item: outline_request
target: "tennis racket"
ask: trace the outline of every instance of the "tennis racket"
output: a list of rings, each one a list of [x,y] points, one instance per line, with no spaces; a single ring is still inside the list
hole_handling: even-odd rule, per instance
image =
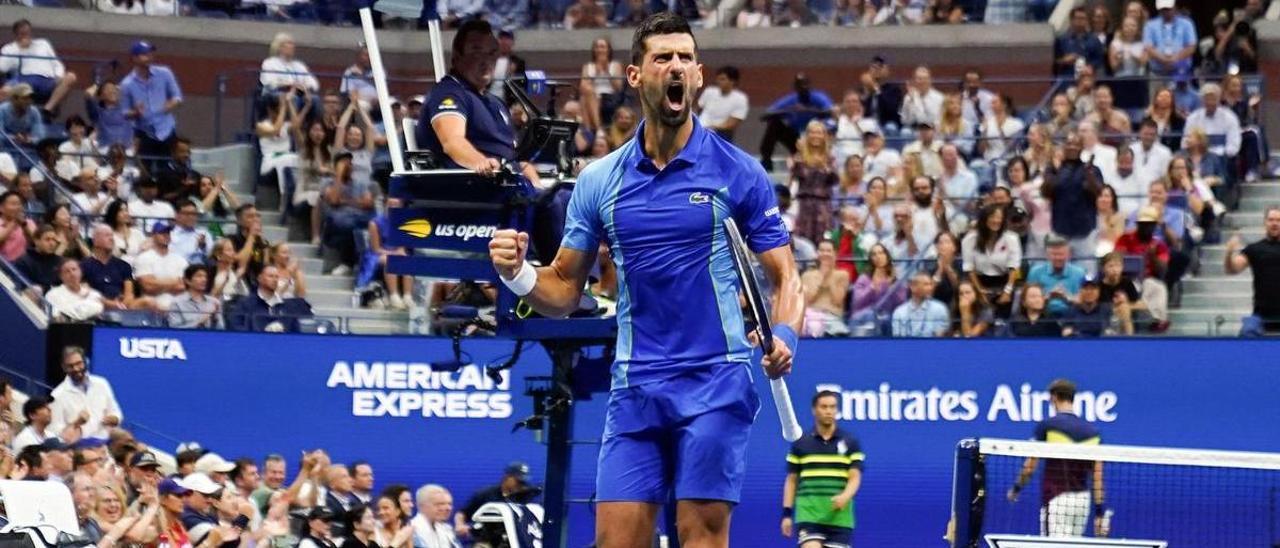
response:
[[[729,244],[730,251],[749,310],[749,322],[754,324],[753,330],[757,333],[764,355],[770,355],[773,350],[773,337],[764,298],[750,260],[751,255],[733,219],[725,218],[723,225]],[[781,425],[783,439],[789,442],[793,442],[801,437],[802,431],[797,419],[785,379],[781,378],[770,379],[771,390]]]

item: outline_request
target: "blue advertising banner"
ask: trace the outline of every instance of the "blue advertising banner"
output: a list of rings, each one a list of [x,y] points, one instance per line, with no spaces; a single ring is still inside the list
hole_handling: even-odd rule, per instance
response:
[[[1036,422],[1048,416],[1047,385],[1056,377],[1069,377],[1080,386],[1077,403],[1081,416],[1100,425],[1104,443],[1280,452],[1275,419],[1280,416],[1280,398],[1274,397],[1276,342],[1231,340],[964,341],[952,340],[805,340],[790,382],[803,424],[809,425],[808,399],[819,388],[841,393],[841,427],[857,435],[867,455],[862,489],[855,500],[858,517],[855,545],[940,546],[949,511],[955,443],[965,437],[1029,438]],[[375,466],[378,485],[440,483],[452,490],[458,507],[477,489],[496,482],[506,462],[523,459],[542,475],[545,449],[527,431],[511,432],[514,424],[533,412],[522,378],[549,372],[549,361],[540,349],[528,348],[508,379],[495,384],[484,376],[482,365],[506,359],[514,345],[511,341],[470,339],[462,346],[474,363],[454,373],[431,371],[430,363],[452,359],[448,340],[434,338],[297,335],[102,328],[95,330],[93,369],[111,380],[128,419],[170,435],[194,439],[228,458],[281,452],[293,460],[304,450],[323,447],[340,463],[364,458]],[[790,546],[778,529],[786,447],[770,405],[764,405],[753,432],[742,504],[734,512],[732,537],[734,546]],[[575,450],[570,498],[590,499],[594,482],[595,445],[577,445]],[[575,439],[598,440],[603,422],[603,396],[577,405]],[[589,544],[594,517],[588,504],[574,504],[570,513],[570,547]],[[766,399],[767,383],[757,375],[758,389]]]

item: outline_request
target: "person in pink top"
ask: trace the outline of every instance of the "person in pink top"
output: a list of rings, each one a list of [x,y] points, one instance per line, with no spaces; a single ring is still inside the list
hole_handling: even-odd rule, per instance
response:
[[[16,260],[25,253],[32,234],[36,228],[34,222],[26,218],[22,198],[17,192],[9,191],[0,196],[0,255],[6,260],[11,262]]]

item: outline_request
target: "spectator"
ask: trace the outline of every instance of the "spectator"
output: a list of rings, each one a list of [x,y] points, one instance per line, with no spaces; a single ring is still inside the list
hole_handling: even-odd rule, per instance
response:
[[[236,302],[234,310],[229,320],[230,327],[237,330],[258,329],[284,301],[276,292],[279,281],[279,271],[272,264],[261,267],[256,277],[256,289]]]
[[[1139,126],[1139,139],[1129,145],[1134,154],[1134,164],[1140,175],[1139,180],[1146,184],[1162,176],[1167,170],[1168,164],[1173,155],[1170,149],[1158,140],[1159,134],[1159,124],[1151,118],[1145,118]],[[1122,195],[1122,200],[1126,197]]]
[[[305,298],[307,293],[307,285],[305,275],[301,268],[298,260],[293,256],[287,243],[281,242],[271,247],[271,263],[276,267],[281,276],[277,288],[277,293],[282,299]]]
[[[892,133],[897,133],[901,125],[900,111],[902,106],[904,91],[900,84],[889,81],[891,74],[891,69],[887,61],[883,56],[878,55],[873,57],[869,67],[860,77],[864,110],[877,120],[881,127],[886,131]]]
[[[24,83],[19,83],[9,87],[7,100],[0,104],[0,129],[20,145],[32,145],[45,138],[46,130],[40,112],[33,104],[33,91],[31,85]]]
[[[1102,276],[1099,282],[1100,293],[1099,302],[1111,304],[1115,315],[1121,325],[1121,334],[1133,336],[1135,326],[1151,326],[1156,327],[1167,322],[1167,291],[1165,285],[1156,277],[1143,278],[1141,288],[1128,276],[1124,272],[1124,255],[1118,252],[1106,254],[1102,260]]]
[[[86,168],[91,168],[96,171],[99,166],[97,159],[98,154],[96,146],[89,138],[90,129],[87,122],[78,115],[73,115],[65,121],[65,127],[67,134],[67,139],[60,144],[58,149],[62,157],[60,162],[72,166],[73,172],[77,173]]]
[[[184,498],[184,508],[181,514],[181,523],[190,535],[190,541],[193,546],[218,546],[224,535],[218,524],[215,506],[222,486],[203,473],[197,472],[181,477],[181,484],[191,491]],[[205,543],[207,537],[211,542]]]
[[[373,490],[375,478],[372,465],[364,461],[356,461],[348,466],[349,473],[352,479],[352,493],[360,503],[368,505],[375,502]]]
[[[1080,65],[1086,65],[1096,70],[1105,70],[1105,58],[1104,49],[1090,31],[1090,22],[1087,10],[1081,7],[1071,9],[1069,28],[1065,33],[1057,37],[1054,44],[1054,74],[1060,76],[1069,76],[1080,73]]]
[[[229,479],[235,489],[235,494],[247,501],[251,500],[252,495],[260,488],[262,478],[257,465],[251,458],[243,457],[235,460],[235,467],[229,474]],[[257,517],[261,517],[260,513]]]
[[[1125,214],[1118,210],[1118,200],[1115,189],[1109,185],[1104,185],[1098,194],[1096,201],[1096,208],[1098,212],[1097,236],[1099,253],[1108,252],[1114,248],[1114,243],[1123,233],[1125,229]],[[1126,148],[1122,153],[1122,158],[1127,158],[1132,155]]]
[[[151,233],[151,248],[139,254],[134,264],[136,277],[142,294],[153,298],[159,310],[169,310],[173,299],[186,291],[183,275],[189,263],[186,258],[170,250],[172,223],[161,221],[153,225]]]
[[[886,177],[894,181],[895,185],[902,180],[901,173],[903,162],[901,155],[894,149],[886,147],[883,135],[874,133],[863,133],[863,139],[865,147],[863,158],[867,175],[874,177]]]
[[[846,272],[850,281],[856,279],[860,273],[868,270],[867,257],[871,247],[877,242],[877,237],[868,230],[864,230],[865,224],[863,212],[856,206],[850,205],[845,205],[840,208],[840,223],[827,234],[827,239],[833,242],[836,256],[836,268]]]
[[[332,153],[327,141],[323,140],[325,133],[323,124],[319,121],[312,121],[306,124],[306,133],[299,127],[295,126],[295,139],[299,144],[299,166],[295,171],[296,187],[293,192],[293,207],[309,210],[311,242],[315,244],[320,244],[321,214],[319,200],[321,191],[328,183],[328,179],[332,177]]]
[[[772,3],[768,0],[750,0],[744,9],[737,14],[734,25],[738,28],[766,28],[772,26]]]
[[[877,12],[875,4],[866,0],[836,0],[835,5],[835,12],[832,19],[832,24],[844,27],[868,27],[873,25]]]
[[[951,316],[953,324],[951,328],[953,336],[965,338],[983,337],[989,335],[995,321],[992,308],[983,292],[980,292],[972,281],[966,280],[960,282],[956,290],[956,299]],[[935,289],[935,300],[937,294]]]
[[[221,304],[219,299],[208,296],[209,280],[209,269],[203,265],[191,264],[183,272],[183,282],[187,291],[173,300],[168,316],[168,326],[175,328],[195,328],[218,329],[222,328]]]
[[[119,84],[109,81],[99,84],[94,84],[85,90],[85,107],[90,121],[94,127],[93,136],[99,152],[103,154],[115,145],[131,151],[134,146],[134,130],[129,118],[130,114],[122,106],[122,93]]]
[[[363,227],[373,218],[375,199],[374,190],[378,187],[368,180],[358,180],[353,178],[353,165],[351,153],[339,152],[334,159],[335,178],[324,191],[323,198],[325,204],[324,215],[324,238],[326,246],[337,251],[341,262],[329,273],[336,275],[347,275],[355,261],[355,244],[353,230]]]
[[[913,25],[920,24],[925,22],[924,4],[910,0],[891,0],[877,12],[873,22],[874,26],[889,25]]]
[[[820,20],[818,14],[811,10],[805,0],[786,0],[780,4],[780,8],[774,19],[774,25],[781,27],[789,27],[796,28],[819,24]]]
[[[862,136],[867,133],[882,133],[879,124],[874,118],[866,117],[864,108],[859,93],[853,89],[846,92],[841,104],[836,122],[835,145],[835,156],[838,163],[843,164],[852,155],[861,155],[864,151]]]
[[[1064,141],[1070,135],[1075,133],[1077,117],[1075,110],[1075,104],[1067,93],[1056,93],[1051,100],[1050,111],[1050,119],[1044,123],[1052,141]]]
[[[32,181],[36,186],[37,191],[48,203],[53,195],[53,187],[60,185],[64,187],[69,186],[72,181],[68,179],[77,176],[79,172],[68,172],[63,169],[59,169],[61,155],[58,151],[59,139],[46,137],[35,144],[36,152],[39,162],[28,171]]]
[[[105,209],[115,198],[108,192],[102,189],[100,181],[97,177],[95,169],[87,167],[78,171],[76,175],[69,180],[75,183],[76,192],[71,195],[71,200],[81,214],[92,215],[101,215]],[[46,218],[56,214],[59,206],[55,205],[53,209],[46,212]],[[67,204],[63,204],[59,207],[67,208]]]
[[[1061,166],[1048,171],[1041,186],[1041,194],[1051,203],[1051,219],[1053,232],[1068,239],[1072,252],[1083,257],[1095,256],[1096,250],[1096,240],[1094,236],[1096,225],[1096,199],[1102,184],[1102,177],[1098,167],[1081,162],[1081,136],[1071,136],[1064,145],[1064,159]]]
[[[990,115],[984,120],[980,130],[980,139],[977,146],[982,153],[983,158],[991,163],[1003,158],[1014,150],[1016,141],[1020,138],[1026,126],[1013,112],[1014,107],[1011,98],[1006,95],[1002,95],[990,104]]]
[[[1192,176],[1199,185],[1202,180],[1204,185],[1213,188],[1227,183],[1228,177],[1226,162],[1224,158],[1209,151],[1209,140],[1203,131],[1197,128],[1187,132],[1187,144],[1184,150],[1185,158],[1190,164]]]
[[[152,55],[156,48],[148,41],[138,40],[131,46],[130,53],[134,68],[122,81],[120,86],[122,95],[121,106],[133,122],[138,141],[137,154],[142,158],[167,156],[172,149],[176,136],[176,119],[173,112],[183,101],[183,96],[173,72],[166,66],[152,64]]]
[[[390,548],[411,548],[413,542],[414,530],[409,524],[410,515],[399,504],[398,496],[383,492],[376,502],[379,525],[374,537],[378,546]]]
[[[212,259],[213,263],[210,295],[214,298],[224,302],[230,302],[249,293],[245,282],[245,268],[238,264],[236,258],[236,249],[231,241],[227,239],[220,239],[214,246]]]
[[[460,546],[452,524],[453,500],[449,491],[440,485],[428,484],[418,489],[415,496],[418,512],[411,521],[410,524],[414,532],[414,545],[426,548],[445,548]]]
[[[1119,149],[1116,170],[1103,174],[1104,182],[1113,189],[1115,201],[1114,207],[1122,216],[1126,216],[1136,210],[1143,202],[1144,190],[1149,184],[1148,174],[1135,169],[1135,151],[1133,147]],[[1151,160],[1151,156],[1159,151],[1144,152],[1147,161],[1153,163],[1157,160]],[[1137,148],[1141,150],[1140,144]]]
[[[219,172],[213,176],[201,175],[199,179],[198,199],[193,201],[197,206],[199,213],[204,220],[213,220],[222,221],[230,218],[233,211],[241,205],[239,199],[234,192],[227,189],[223,175]],[[211,232],[222,233],[222,223],[211,224]]]
[[[190,264],[204,264],[208,261],[212,251],[213,237],[205,227],[198,225],[199,214],[196,203],[191,201],[185,201],[178,204],[171,236],[170,248],[175,255],[185,258]]]
[[[614,52],[607,38],[598,38],[592,42],[591,60],[582,66],[581,74],[582,78],[579,93],[588,128],[594,130],[604,127],[605,123],[613,118],[614,111],[624,103],[623,86],[623,65],[612,58]]]
[[[4,189],[11,188],[15,179],[18,174],[18,169],[12,155],[7,152],[0,152],[0,189]]]
[[[275,35],[269,47],[269,56],[261,63],[259,80],[264,92],[273,96],[277,94],[302,95],[304,91],[319,92],[319,81],[313,76],[305,63],[295,58],[296,46],[294,39],[290,34],[281,32]]]
[[[363,184],[373,184],[373,157],[376,147],[376,142],[384,137],[377,131],[367,112],[357,107],[353,103],[349,103],[348,107],[339,122],[337,135],[343,138],[335,137],[333,148],[334,154],[346,153],[350,156],[352,171],[350,175],[352,179]],[[358,123],[352,124],[351,119],[354,115],[359,117]]]
[[[1121,110],[1114,108],[1112,88],[1105,85],[1099,85],[1093,90],[1094,106],[1093,111],[1084,118],[1085,122],[1091,123],[1105,135],[1114,135],[1117,139],[1122,139],[1133,131],[1129,116]]]
[[[92,246],[89,255],[80,261],[83,278],[90,287],[101,294],[105,305],[112,308],[143,308],[147,303],[138,301],[135,297],[133,270],[130,264],[112,254],[115,247],[114,234],[108,225],[99,223],[90,228]]]
[[[1041,177],[1047,167],[1058,165],[1059,161],[1058,150],[1054,143],[1054,138],[1047,124],[1032,124],[1028,129],[1026,147],[1021,157],[1025,164],[1025,174],[1028,180]]]
[[[1223,10],[1214,20],[1211,48],[1201,61],[1201,67],[1204,74],[1220,75],[1231,74],[1255,74],[1258,69],[1257,36],[1251,24],[1243,21],[1233,21]]]
[[[1089,121],[1081,121],[1076,131],[1081,139],[1081,161],[1097,168],[1102,174],[1114,170],[1116,166],[1117,149],[1101,140],[1097,125]]]
[[[292,154],[293,148],[291,127],[297,126],[305,116],[305,112],[300,115],[295,104],[285,95],[281,93],[276,101],[268,101],[264,117],[255,125],[254,130],[258,143],[261,159],[259,169],[259,182],[281,187],[275,180],[276,170],[293,166],[296,162],[296,157]],[[305,110],[309,110],[311,103],[311,96],[309,92],[304,92]],[[352,97],[359,97],[359,91],[352,90]]]
[[[49,303],[52,318],[68,321],[88,321],[98,319],[108,304],[113,304],[104,300],[101,294],[91,288],[88,284],[82,283],[82,273],[78,262],[71,260],[63,260],[57,268],[61,285],[50,289],[45,295],[45,300]]]
[[[950,303],[955,301],[956,288],[960,282],[961,259],[958,255],[960,250],[960,243],[955,235],[950,232],[940,232],[935,239],[934,244],[937,254],[928,269],[934,280],[934,287],[933,298],[944,303]]]
[[[932,177],[940,177],[944,172],[940,152],[944,145],[941,141],[935,140],[935,129],[931,124],[922,122],[917,124],[915,128],[917,139],[903,148],[902,154],[906,156],[915,155],[919,160],[923,174]]]
[[[737,68],[729,64],[718,69],[715,75],[715,86],[708,86],[699,97],[697,103],[700,121],[703,126],[714,131],[724,139],[732,142],[736,130],[747,117],[749,107],[748,98],[738,87],[740,74]]]
[[[1169,186],[1169,199],[1172,207],[1183,210],[1191,215],[1191,221],[1185,224],[1193,241],[1201,241],[1204,233],[1195,231],[1212,229],[1216,215],[1213,193],[1202,180],[1195,180],[1191,174],[1190,161],[1184,156],[1178,156],[1171,160],[1167,179]]]
[[[897,204],[892,208],[893,222],[893,228],[889,235],[880,239],[880,243],[886,246],[894,256],[902,257],[906,261],[911,261],[921,256],[923,251],[927,249],[928,240],[923,241],[917,238],[914,231],[911,207],[905,204]]]
[[[505,501],[510,495],[525,491],[529,486],[529,466],[522,462],[516,461],[508,464],[504,470],[502,478],[498,484],[489,486],[475,492],[462,509],[454,515],[454,527],[456,532],[469,531],[472,516],[480,507],[487,503]]]
[[[1242,126],[1240,165],[1247,181],[1255,181],[1259,170],[1267,171],[1269,159],[1269,145],[1265,134],[1260,128],[1261,112],[1261,95],[1247,93],[1241,76],[1232,74],[1225,77],[1222,83],[1223,92],[1220,106],[1228,108],[1236,115]]]
[[[913,127],[919,123],[927,123],[934,127],[940,123],[942,112],[943,94],[932,86],[931,73],[928,68],[919,65],[915,70],[902,104],[901,121],[903,127]]]
[[[1174,104],[1177,110],[1186,117],[1195,110],[1201,107],[1201,101],[1199,93],[1193,84],[1190,76],[1177,76],[1169,86],[1173,94]]]
[[[979,184],[976,175],[966,166],[958,148],[955,144],[949,143],[940,148],[940,162],[941,170],[937,180],[945,199],[954,201],[949,204],[966,210],[969,202],[977,197]]]
[[[1143,33],[1143,39],[1149,58],[1149,67],[1151,75],[1166,76],[1184,76],[1190,74],[1197,41],[1195,26],[1190,19],[1177,13],[1175,9],[1175,0],[1157,0],[1156,5],[1159,15],[1146,22]]]
[[[165,221],[170,221],[175,217],[176,213],[170,202],[160,199],[161,190],[159,182],[155,179],[150,177],[144,177],[136,183],[136,197],[128,203],[128,212],[142,219],[141,226],[148,231],[158,222]]]
[[[255,280],[267,261],[271,243],[263,237],[262,232],[261,215],[253,204],[244,204],[236,210],[237,233],[229,238],[236,251],[236,259],[239,269],[245,270],[245,277]]]
[[[578,0],[567,8],[564,19],[564,28],[569,29],[593,29],[604,28],[607,23],[607,15],[605,9],[594,0]]]
[[[38,288],[41,293],[46,292],[59,283],[59,266],[65,260],[61,256],[55,253],[58,243],[58,238],[54,229],[48,225],[42,225],[36,230],[32,239],[33,247],[17,260],[14,265],[19,272]]]
[[[965,119],[962,101],[960,94],[951,93],[944,98],[940,123],[936,129],[941,142],[955,144],[962,153],[967,156],[972,153],[974,144],[974,137],[976,133],[976,126]]]
[[[864,168],[863,160],[860,155],[855,154],[847,157],[842,163],[843,168],[840,174],[839,184],[833,192],[832,199],[832,207],[837,209],[845,205],[853,206],[863,202],[867,178]]]
[[[911,183],[911,194],[909,202],[912,213],[912,224],[914,239],[920,250],[931,256],[933,252],[930,245],[938,233],[949,229],[949,219],[955,214],[954,208],[944,199],[944,195],[965,198],[961,188],[939,190],[937,181],[926,176],[916,176]]]
[[[120,199],[109,204],[104,215],[104,222],[113,230],[114,255],[121,258],[130,264],[133,263],[138,254],[142,252],[147,243],[145,235],[134,223],[128,204]]]
[[[1230,109],[1221,108],[1221,87],[1213,83],[1207,83],[1201,86],[1200,93],[1203,103],[1202,107],[1191,113],[1186,119],[1182,147],[1186,146],[1186,133],[1197,129],[1201,130],[1211,138],[1209,151],[1229,159],[1237,156],[1241,146],[1241,129],[1239,119]],[[1214,144],[1213,139],[1222,140]]]
[[[761,161],[766,171],[773,171],[772,155],[777,144],[781,143],[793,155],[797,152],[796,145],[799,136],[813,119],[828,116],[833,106],[829,97],[821,90],[811,90],[809,81],[806,75],[798,73],[793,84],[794,91],[775,101],[765,112],[767,123],[760,147]]]
[[[931,275],[923,271],[918,271],[911,277],[910,288],[910,298],[895,309],[892,315],[892,336],[897,337],[940,337],[945,335],[950,327],[950,317],[946,306],[932,298],[934,286]]]
[[[352,479],[346,466],[341,464],[333,464],[327,468],[325,476],[327,489],[324,501],[324,505],[328,511],[334,515],[342,515],[359,503],[351,491],[352,485]]]
[[[853,293],[851,315],[853,325],[873,320],[878,317],[888,316],[906,299],[906,287],[898,282],[892,256],[883,242],[873,245],[868,255],[869,272],[858,277],[852,288]]]
[[[361,44],[357,51],[356,59],[353,64],[344,70],[339,90],[341,93],[356,97],[360,103],[360,107],[369,110],[376,106],[378,101],[369,55],[367,47]],[[309,100],[311,91],[304,88],[305,96]],[[291,121],[296,125],[301,118],[297,118]]]
[[[14,454],[20,453],[28,446],[38,446],[42,444],[48,439],[57,439],[62,438],[78,440],[79,426],[75,422],[67,424],[64,428],[55,428],[52,422],[53,417],[52,408],[53,399],[45,396],[34,395],[29,397],[22,407],[22,413],[26,426],[14,436],[12,443],[12,450]]]
[[[1145,76],[1149,57],[1142,35],[1142,20],[1126,16],[1111,41],[1108,52],[1108,60],[1112,75],[1119,77],[1128,77]]]
[[[834,241],[822,240],[818,245],[817,262],[801,276],[806,306],[804,335],[811,337],[836,336],[846,334],[848,330],[843,321],[846,298],[850,283],[850,273],[836,266],[836,251]]]
[[[1024,256],[1033,257],[1044,256],[1044,238],[1052,232],[1052,214],[1050,205],[1039,189],[1043,185],[1042,178],[1027,179],[1027,162],[1019,158],[1015,158],[1006,165],[1005,174],[1011,193],[1016,193],[1030,221],[1027,224],[1024,241]]]
[[[798,151],[792,161],[790,185],[795,188],[799,211],[793,231],[796,235],[813,242],[820,241],[822,236],[833,225],[831,201],[832,190],[839,180],[834,170],[829,137],[822,122],[817,120],[811,120],[807,125],[804,135],[797,144]]]
[[[1174,94],[1170,88],[1161,88],[1155,92],[1151,103],[1146,112],[1146,117],[1157,123],[1157,133],[1160,137],[1161,143],[1171,150],[1176,152],[1180,147],[1181,137],[1185,127],[1186,119],[1176,108]]]
[[[1061,336],[1062,332],[1061,326],[1046,309],[1046,302],[1043,287],[1037,283],[1029,281],[1023,288],[1018,311],[1010,323],[1009,328],[1010,335],[1017,337],[1055,338]]]
[[[370,254],[376,257],[378,268],[382,270],[384,283],[388,294],[391,308],[398,310],[406,310],[412,298],[413,277],[393,274],[386,267],[389,256],[402,256],[406,254],[404,247],[392,247],[388,245],[387,240],[393,230],[387,210],[401,206],[400,200],[393,198],[388,198],[384,211],[370,221],[368,227],[370,243]],[[357,287],[362,287],[373,281],[374,274],[370,273],[367,280],[357,281]]]
[[[1077,302],[1073,303],[1062,319],[1062,336],[1069,337],[1083,337],[1094,338],[1102,336],[1112,323],[1112,311],[1110,305],[1100,301],[1099,279],[1091,274],[1083,280]]]
[[[85,350],[76,346],[69,346],[64,348],[61,354],[61,364],[65,379],[51,391],[53,422],[61,424],[74,424],[82,414],[87,414],[88,420],[82,423],[82,435],[86,438],[106,439],[110,428],[118,427],[121,423],[123,415],[110,384],[105,378],[88,373]]]
[[[1065,314],[1071,305],[1076,302],[1081,284],[1086,276],[1085,268],[1071,263],[1072,249],[1067,241],[1060,238],[1052,238],[1046,243],[1048,260],[1034,265],[1027,276],[1027,284],[1036,284],[1048,290],[1046,311],[1053,317],[1060,317]]]
[[[183,137],[175,137],[168,160],[164,161],[157,161],[152,167],[151,171],[159,186],[160,197],[171,206],[198,196],[198,181],[201,174],[194,169],[191,158],[191,142]]]
[[[979,125],[991,114],[991,104],[998,99],[998,95],[984,87],[982,73],[976,67],[969,67],[964,74],[960,91],[957,97],[961,106],[963,119],[971,128]]]
[[[1157,236],[1159,231],[1168,229],[1161,221],[1161,209],[1155,205],[1148,205],[1139,209],[1137,213],[1136,224],[1117,240],[1115,247],[1116,252],[1129,256],[1141,256],[1144,264],[1143,290],[1146,295],[1149,289],[1161,296],[1167,295],[1167,280],[1177,280],[1185,269],[1188,261],[1186,256],[1182,254],[1174,255],[1169,245]],[[1148,281],[1160,284],[1158,288],[1150,288]],[[1161,182],[1153,182],[1153,188]],[[1158,311],[1163,312],[1164,307],[1160,306]],[[1159,301],[1168,301],[1166,296]],[[1167,327],[1167,322],[1161,321],[1163,325]],[[1156,297],[1151,297],[1152,301],[1156,301]]]
[[[1095,39],[1102,47],[1105,52],[1108,49],[1112,31],[1111,17],[1109,8],[1106,5],[1096,4],[1089,10],[1090,20],[1090,31]]]
[[[102,183],[102,187],[115,199],[128,200],[132,197],[134,185],[142,177],[141,170],[136,166],[131,164],[131,160],[127,156],[124,147],[117,145],[113,145],[107,150],[106,159],[106,165],[99,168],[96,175]]]
[[[989,302],[995,305],[999,316],[1007,318],[1011,309],[1015,284],[1018,280],[1022,257],[1021,243],[1016,235],[1006,229],[1006,210],[995,204],[989,204],[981,209],[974,229],[964,236],[961,242],[963,269],[968,279],[983,295],[983,303]]]
[[[0,73],[12,76],[6,85],[12,93],[12,87],[24,83],[32,88],[36,99],[43,101],[42,109],[47,112],[54,112],[78,79],[74,72],[68,72],[49,41],[45,39],[33,37],[31,22],[25,19],[20,19],[12,25],[15,40],[0,48]]]
[[[1153,236],[1166,243],[1172,249],[1179,249],[1182,243],[1182,239],[1187,232],[1185,208],[1181,205],[1171,205],[1169,198],[1171,190],[1167,179],[1162,178],[1152,182],[1149,186],[1147,204],[1153,207],[1157,214],[1158,229]],[[1138,213],[1129,217],[1126,228],[1133,229],[1140,220],[1141,214],[1141,208]]]
[[[378,523],[375,514],[374,507],[363,503],[358,503],[344,514],[341,530],[346,534],[341,546],[349,548],[377,548],[375,541]],[[321,548],[322,544],[312,539],[306,539],[317,548]],[[332,548],[332,545],[323,545],[326,548]]]
[[[54,208],[46,213],[43,218],[43,223],[54,228],[54,232],[58,239],[58,244],[54,252],[61,257],[78,260],[83,258],[89,254],[89,248],[82,239],[78,220],[71,215],[69,206],[65,204],[56,204]]]
[[[872,233],[879,240],[884,240],[892,236],[896,228],[895,223],[895,205],[888,203],[887,188],[887,181],[882,177],[872,177],[867,184],[867,189],[864,195],[864,204],[861,208],[861,212],[865,221],[867,231]],[[906,216],[910,216],[909,209]]]
[[[613,112],[613,116],[610,124],[601,130],[600,134],[604,137],[610,150],[617,150],[633,137],[638,127],[638,122],[636,114],[629,106],[618,106]]]
[[[1252,269],[1253,305],[1252,315],[1243,320],[1241,336],[1256,336],[1280,331],[1280,207],[1270,205],[1264,215],[1264,238],[1241,249],[1242,243],[1239,235],[1233,235],[1227,244],[1223,270],[1229,275],[1235,275],[1247,269]]]

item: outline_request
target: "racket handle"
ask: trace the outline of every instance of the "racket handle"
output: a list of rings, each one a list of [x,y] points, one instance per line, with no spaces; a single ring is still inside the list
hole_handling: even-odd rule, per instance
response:
[[[794,442],[802,436],[803,432],[798,422],[785,379],[781,378],[770,379],[770,386],[781,425],[782,436],[788,442]]]

